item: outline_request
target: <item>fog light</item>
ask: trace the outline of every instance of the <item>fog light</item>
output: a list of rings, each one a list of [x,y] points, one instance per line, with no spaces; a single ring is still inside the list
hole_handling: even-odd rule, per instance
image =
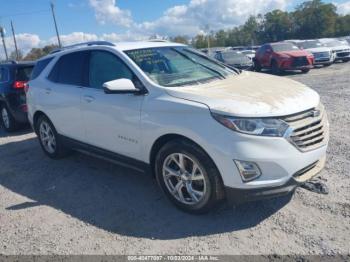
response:
[[[242,180],[245,182],[251,181],[257,178],[261,175],[261,172],[257,164],[253,162],[244,161],[234,160],[235,163],[240,173]]]

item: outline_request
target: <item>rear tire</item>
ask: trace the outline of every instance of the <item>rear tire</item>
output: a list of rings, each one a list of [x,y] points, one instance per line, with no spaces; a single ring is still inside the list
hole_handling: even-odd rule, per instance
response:
[[[345,58],[347,59],[343,59],[341,60],[345,63],[350,61],[350,58]]]
[[[332,65],[332,63],[326,63],[328,64],[323,64],[324,67],[328,67]]]
[[[218,205],[225,195],[220,174],[210,157],[199,147],[190,141],[183,139],[176,139],[164,145],[157,154],[155,161],[155,171],[157,182],[165,194],[174,205],[183,211],[194,214],[206,213]]]
[[[70,151],[65,147],[60,136],[58,134],[55,128],[52,123],[46,116],[42,115],[38,119],[35,124],[35,127],[41,147],[45,154],[49,157],[53,159],[59,159],[64,157],[68,155]]]
[[[302,71],[301,69],[302,73],[306,74],[307,73],[311,70],[309,69],[302,69]]]
[[[1,107],[0,105],[1,114],[1,123],[6,132],[11,132],[16,131],[19,127],[19,125],[14,118],[11,113],[8,109],[6,105],[2,105]]]

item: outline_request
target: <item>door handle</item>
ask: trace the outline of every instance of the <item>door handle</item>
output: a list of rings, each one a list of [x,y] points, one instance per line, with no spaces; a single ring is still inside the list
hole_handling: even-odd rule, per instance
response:
[[[46,94],[50,94],[52,90],[51,88],[45,88],[45,92]]]
[[[88,103],[90,103],[95,100],[95,98],[91,96],[86,95],[85,97],[84,95],[84,100]]]

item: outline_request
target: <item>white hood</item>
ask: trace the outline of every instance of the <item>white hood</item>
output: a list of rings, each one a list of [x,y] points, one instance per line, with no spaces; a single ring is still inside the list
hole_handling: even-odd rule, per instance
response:
[[[166,88],[167,92],[172,96],[202,103],[207,105],[213,113],[214,112],[233,116],[250,117],[284,116],[292,114],[316,107],[319,103],[319,95],[314,91],[302,84],[287,78],[273,76],[271,75],[244,71],[239,75],[230,77],[224,80],[218,80],[206,84],[182,87]]]
[[[348,45],[340,45],[342,46],[331,47],[332,50],[335,51],[350,50],[350,46]]]

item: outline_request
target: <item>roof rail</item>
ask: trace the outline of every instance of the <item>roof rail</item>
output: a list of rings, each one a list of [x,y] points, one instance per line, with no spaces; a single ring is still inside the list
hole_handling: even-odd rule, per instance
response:
[[[63,47],[61,48],[56,49],[50,52],[50,54],[52,54],[63,51],[69,49],[82,46],[88,46],[99,45],[112,46],[116,46],[112,43],[107,41],[88,41],[90,42],[85,42],[72,45]]]

